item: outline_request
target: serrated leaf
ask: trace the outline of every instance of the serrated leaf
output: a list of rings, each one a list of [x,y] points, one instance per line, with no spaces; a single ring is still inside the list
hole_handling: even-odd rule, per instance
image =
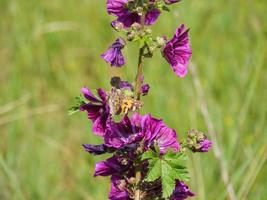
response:
[[[169,162],[174,164],[181,165],[183,166],[188,159],[187,155],[183,153],[177,153],[170,151],[169,152],[168,151],[166,155],[165,153],[164,159]]]
[[[162,193],[163,198],[167,198],[170,197],[173,192],[175,188],[175,180],[172,168],[166,161],[163,161],[162,164],[162,177],[161,175],[162,183],[162,189],[163,195]]]
[[[164,155],[162,156],[157,152],[149,151],[144,153],[144,156],[142,156],[142,160],[149,160],[149,170],[147,176],[145,180],[150,182],[158,179],[161,178],[162,184],[162,194],[163,198],[167,198],[171,196],[175,188],[176,180],[187,181],[189,180],[189,175],[187,169],[184,164],[184,163],[187,159],[186,155],[182,153],[168,152]]]
[[[157,160],[152,160],[150,163],[150,168],[147,176],[145,180],[149,182],[155,181],[156,180],[161,177],[162,172],[161,165],[161,160],[159,159]]]
[[[142,154],[142,156],[141,160],[144,161],[142,160],[147,160],[157,158],[157,155],[155,154],[156,153],[151,150],[148,151],[146,151],[146,152]]]

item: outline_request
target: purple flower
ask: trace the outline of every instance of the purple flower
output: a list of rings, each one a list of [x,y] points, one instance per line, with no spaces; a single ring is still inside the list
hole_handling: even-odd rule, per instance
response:
[[[185,27],[186,26],[182,25],[176,30],[176,32],[174,36],[171,40],[167,42],[163,48],[162,53],[164,57],[171,66],[176,75],[180,77],[184,77],[187,73],[187,67],[192,54],[189,42],[189,38],[188,35],[189,29],[185,30],[184,31]]]
[[[208,152],[209,150],[212,146],[212,142],[207,139],[204,139],[204,140],[200,142],[201,147],[198,149],[197,148],[195,152]]]
[[[144,96],[148,94],[150,88],[149,84],[143,84],[141,87],[141,92],[142,96]]]
[[[119,176],[113,175],[111,178],[111,188],[109,194],[109,199],[112,200],[131,200],[127,191],[126,190],[126,182],[125,180],[120,178]]]
[[[121,51],[124,46],[125,46],[125,42],[122,38],[118,38],[109,48],[106,52],[101,55],[102,58],[108,63],[112,66],[116,67],[120,67],[125,64],[125,60],[123,56]]]
[[[188,187],[184,182],[177,180],[176,181],[175,188],[172,194],[168,199],[173,200],[183,200],[188,198],[194,196],[194,192],[193,194]],[[150,200],[151,199],[156,199],[156,198],[161,196],[162,194],[162,184],[161,180],[156,180],[158,181],[154,181],[153,184],[147,185],[147,183],[145,183],[144,182],[143,187],[146,188],[146,193]]]
[[[142,76],[141,83],[141,94],[142,96],[146,96],[148,93],[150,88],[149,84],[144,83],[144,76]]]
[[[109,108],[107,103],[106,94],[104,90],[102,89],[98,89],[97,92],[99,97],[96,97],[88,88],[84,87],[80,90],[83,95],[89,102],[80,106],[80,110],[83,111],[87,111],[88,117],[93,122],[93,126],[92,129],[95,134],[103,136],[105,132],[106,126],[107,121],[109,117]]]
[[[141,19],[140,15],[137,14],[139,13],[132,12],[131,13],[127,7],[128,0],[107,0],[107,9],[108,13],[117,17],[117,19],[116,21],[123,23],[126,28],[130,27],[134,22],[140,23]],[[153,9],[149,11],[148,11],[145,16],[145,25],[149,25],[154,24],[160,14],[160,11],[157,9]]]
[[[130,144],[134,144],[142,140],[143,140],[146,148],[154,148],[154,144],[158,145],[162,154],[166,153],[168,149],[172,149],[174,151],[179,151],[180,147],[176,137],[176,132],[172,129],[168,128],[161,120],[153,118],[149,115],[142,116],[136,113],[134,113],[130,119],[126,115],[120,123],[110,122],[108,124],[106,133],[104,139],[107,146],[119,149],[129,146]]]
[[[180,181],[176,181],[176,186],[174,191],[170,199],[171,200],[183,200],[188,198],[189,197],[195,196],[194,195],[194,193],[192,193],[186,184]]]
[[[155,144],[158,145],[161,154],[162,154],[166,153],[168,149],[171,149],[176,152],[179,151],[180,147],[176,137],[176,132],[172,129],[168,128],[163,122],[162,120],[153,118],[152,119],[151,115],[145,115],[142,120],[142,132],[143,130],[145,136],[144,141],[146,147],[153,147]]]
[[[135,123],[136,123],[135,119],[130,120],[127,116],[125,116],[122,121],[118,123],[111,121],[107,124],[107,129],[104,140],[106,145],[113,148],[120,149],[128,146],[139,141],[143,138],[144,133],[139,131],[138,127],[136,127]],[[134,147],[136,146],[135,144]]]
[[[115,174],[119,174],[124,172],[129,168],[130,164],[128,161],[122,158],[117,156],[114,156],[109,158],[105,161],[102,161],[98,162],[95,166],[95,171],[94,176],[109,176]]]
[[[164,0],[166,4],[173,4],[181,1],[182,0]]]

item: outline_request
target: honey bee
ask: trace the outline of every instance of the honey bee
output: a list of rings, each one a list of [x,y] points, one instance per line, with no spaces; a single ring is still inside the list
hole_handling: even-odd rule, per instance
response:
[[[126,114],[132,111],[133,112],[139,109],[143,106],[143,103],[141,101],[135,100],[133,96],[128,94],[123,90],[112,87],[111,91],[108,94],[108,103],[110,108],[110,112],[112,116],[122,114],[120,113]]]

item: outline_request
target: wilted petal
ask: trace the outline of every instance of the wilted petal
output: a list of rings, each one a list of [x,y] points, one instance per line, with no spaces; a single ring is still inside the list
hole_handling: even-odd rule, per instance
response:
[[[125,46],[125,42],[122,38],[118,38],[109,48],[106,52],[101,55],[102,58],[108,63],[112,66],[116,67],[120,67],[125,64],[125,60],[123,56],[121,51],[124,46]]]
[[[103,144],[99,145],[83,144],[83,146],[85,150],[86,151],[94,155],[99,155],[104,154],[108,152],[112,152],[112,149]]]

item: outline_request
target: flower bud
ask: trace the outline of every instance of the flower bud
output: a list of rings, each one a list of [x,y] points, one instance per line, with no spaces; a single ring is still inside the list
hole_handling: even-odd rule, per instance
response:
[[[142,7],[138,7],[137,6],[136,11],[138,14],[139,15],[141,16],[143,12],[143,8]]]
[[[205,134],[204,133],[193,129],[194,130],[188,131],[187,140],[187,147],[193,152],[208,152],[212,145],[212,142],[208,140]]]
[[[134,31],[129,31],[127,34],[127,40],[130,41],[131,41],[135,38],[136,34]]]
[[[152,30],[148,28],[146,28],[145,31],[146,34],[149,35],[152,33]]]
[[[116,21],[112,21],[111,26],[117,31],[121,31],[124,27],[123,23],[119,22],[115,20]]]
[[[140,24],[135,22],[135,24],[134,22],[131,26],[132,30],[139,31],[141,30],[141,25]]]
[[[164,46],[165,42],[165,39],[162,37],[157,37],[156,40],[156,42],[159,48],[162,48],[160,47]]]

